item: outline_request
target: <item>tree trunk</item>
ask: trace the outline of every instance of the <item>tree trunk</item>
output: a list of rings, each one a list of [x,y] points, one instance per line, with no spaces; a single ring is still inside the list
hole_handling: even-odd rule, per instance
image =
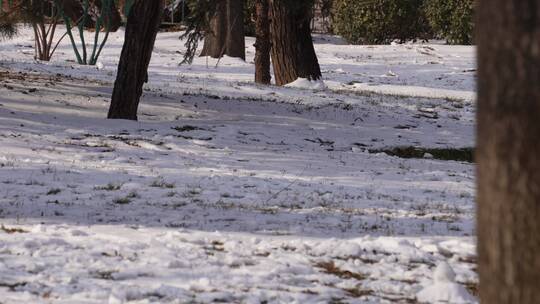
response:
[[[478,191],[478,247],[481,302],[490,304],[507,303],[533,304],[539,302],[540,294],[540,84],[540,0],[480,0],[477,9],[478,77]]]
[[[164,7],[164,0],[137,0],[131,9],[128,19],[126,27],[125,39],[120,59],[110,107],[108,117],[112,119],[124,119],[137,120],[137,111],[139,102],[143,89],[143,84],[148,81],[147,71],[159,26],[161,21],[161,17]]]
[[[210,22],[211,31],[206,35],[201,56],[209,56],[213,58],[220,58],[225,55],[245,60],[245,44],[243,0],[216,0],[216,10]]]
[[[205,36],[203,49],[200,56],[209,56],[213,58],[221,58],[225,52],[225,47],[227,28],[227,0],[216,0],[215,4],[216,6],[216,10],[213,15],[210,21],[210,25],[211,31],[207,32]]]
[[[318,80],[322,77],[316,54],[314,48],[310,29],[311,9],[308,5],[303,5],[298,8],[293,9],[288,0],[271,0],[271,12],[272,20],[271,24],[272,58],[275,79],[277,85],[284,85],[292,82],[300,78],[305,78],[309,80]]]
[[[238,58],[245,60],[245,42],[244,19],[244,0],[227,0],[227,28],[226,49],[225,54],[231,57]]]
[[[270,32],[269,7],[268,0],[256,0],[255,6],[256,12],[256,41],[254,46],[256,50],[255,59],[255,82],[261,84],[267,85],[271,83],[270,64],[270,49],[271,51]]]

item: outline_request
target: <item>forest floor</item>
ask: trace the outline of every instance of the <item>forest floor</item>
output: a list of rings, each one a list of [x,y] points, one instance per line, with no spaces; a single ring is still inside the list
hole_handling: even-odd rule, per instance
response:
[[[418,302],[417,292],[433,283],[434,267],[445,261],[455,270],[457,282],[474,295],[477,288],[475,241],[475,169],[471,155],[475,142],[475,60],[473,47],[420,44],[377,46],[350,46],[331,36],[316,36],[315,40],[325,85],[299,81],[287,88],[254,85],[253,39],[247,38],[247,62],[225,57],[220,61],[198,57],[192,65],[179,65],[184,47],[178,33],[159,33],[137,122],[105,120],[124,33],[113,33],[97,68],[76,65],[66,39],[51,62],[34,62],[31,32],[25,29],[20,37],[0,44],[0,303],[345,303]]]

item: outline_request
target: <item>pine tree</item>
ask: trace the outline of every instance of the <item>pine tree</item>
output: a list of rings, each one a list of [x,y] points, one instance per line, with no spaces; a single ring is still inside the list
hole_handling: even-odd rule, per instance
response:
[[[283,85],[290,83],[300,78],[305,78],[309,80],[317,80],[321,78],[321,73],[320,68],[313,44],[310,27],[313,2],[312,0],[303,0],[299,1],[291,0],[270,0],[271,14],[272,59],[276,84]]]
[[[245,60],[245,45],[243,0],[216,0],[215,3],[214,13],[210,22],[210,29],[205,36],[204,46],[200,56],[209,56],[215,58],[220,58],[224,55],[232,57],[240,58]]]
[[[161,19],[164,7],[164,0],[136,0],[130,11],[126,27],[125,39],[120,59],[110,107],[108,115],[109,119],[124,119],[137,120],[137,113],[139,102],[143,89],[143,85],[148,79],[147,71]]]

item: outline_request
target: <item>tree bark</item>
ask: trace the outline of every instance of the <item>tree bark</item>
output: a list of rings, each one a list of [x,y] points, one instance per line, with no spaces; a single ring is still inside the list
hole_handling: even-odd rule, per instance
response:
[[[513,303],[527,304],[538,303],[540,296],[540,91],[540,0],[479,0],[477,12],[478,74],[478,152],[478,247],[481,302],[490,304]]]
[[[245,60],[245,41],[244,18],[244,0],[227,0],[227,29],[226,50],[225,54],[231,57],[238,58]]]
[[[108,118],[113,119],[124,119],[137,120],[137,111],[144,84],[148,80],[147,72],[160,22],[164,6],[164,0],[137,0],[131,9],[128,19],[126,27],[125,39],[118,67],[118,70],[113,92]]]
[[[256,12],[256,41],[254,45],[256,50],[255,57],[255,82],[261,84],[267,85],[271,83],[270,62],[270,53],[271,49],[270,34],[269,5],[268,0],[256,0],[255,6]]]
[[[271,0],[271,15],[272,19],[271,24],[272,59],[275,79],[277,85],[284,85],[292,82],[300,78],[305,78],[309,80],[317,80],[321,78],[321,73],[320,68],[314,48],[310,30],[311,8],[306,5],[301,5],[296,8],[291,7],[290,1],[284,0]]]
[[[215,58],[220,58],[225,55],[245,60],[245,44],[244,21],[244,7],[243,9],[244,0],[216,0],[216,10],[210,22],[211,31],[206,35],[201,56],[209,56]]]
[[[225,44],[226,40],[227,32],[227,0],[216,0],[215,4],[216,6],[215,11],[210,21],[210,26],[211,30],[205,34],[204,44],[203,49],[200,56],[209,56],[213,58],[221,58],[226,50]]]

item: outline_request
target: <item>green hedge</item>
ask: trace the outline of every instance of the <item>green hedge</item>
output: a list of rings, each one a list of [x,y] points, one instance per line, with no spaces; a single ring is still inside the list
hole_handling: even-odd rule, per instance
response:
[[[446,39],[449,44],[471,44],[473,41],[473,0],[425,0],[424,8],[425,14],[431,27],[438,38]]]
[[[351,43],[358,44],[376,44],[387,43],[395,39],[403,41],[419,38],[425,38],[429,32],[429,27],[422,10],[423,4],[423,0],[374,0],[370,1],[354,0],[335,0],[333,8],[333,26],[335,33],[342,36]]]
[[[335,0],[332,9],[333,26],[335,33],[342,36],[349,42],[355,44],[379,44],[388,43],[396,38],[402,41],[417,39],[438,38],[446,39],[449,44],[471,44],[473,40],[473,0]]]

